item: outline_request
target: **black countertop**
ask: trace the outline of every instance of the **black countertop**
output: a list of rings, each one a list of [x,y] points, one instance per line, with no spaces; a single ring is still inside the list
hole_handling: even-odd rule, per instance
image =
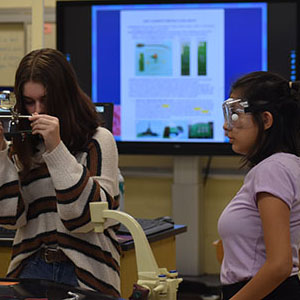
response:
[[[176,235],[180,233],[183,233],[187,231],[187,226],[185,225],[174,225],[174,227],[172,228],[149,235],[147,235],[147,238],[149,243],[165,239]],[[132,239],[131,235],[118,235],[119,241],[121,245],[122,250],[125,251],[129,250],[134,248],[134,243]]]
[[[174,227],[169,229],[152,234],[147,236],[149,243],[157,241],[168,238],[187,231],[187,226],[185,225],[174,225]],[[131,235],[118,235],[122,250],[125,251],[129,250],[134,248],[134,244]],[[13,231],[10,235],[8,232],[4,233],[5,232],[0,233],[0,247],[11,247],[13,242],[13,235],[14,237]]]

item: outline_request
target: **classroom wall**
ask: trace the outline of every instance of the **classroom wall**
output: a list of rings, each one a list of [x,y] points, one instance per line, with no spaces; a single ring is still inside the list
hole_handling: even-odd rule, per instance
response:
[[[31,8],[32,0],[1,0],[0,3],[0,86],[13,86],[15,71],[22,57],[32,49],[32,42]],[[57,2],[54,0],[44,0],[45,8],[44,13],[45,17],[44,34],[44,46],[55,48],[56,42],[55,3]]]
[[[134,155],[120,155],[120,166],[125,176],[125,210],[130,214],[136,217],[153,218],[168,215],[172,216],[172,199],[173,169],[174,156]],[[239,168],[240,164],[240,157],[236,156],[213,156],[207,180],[203,187],[204,215],[204,272],[210,274],[215,274],[220,272],[220,266],[216,258],[216,254],[213,242],[219,238],[217,230],[217,224],[219,216],[226,205],[232,198],[242,185],[244,172]],[[208,161],[208,157],[204,156],[199,159],[203,161],[204,170]],[[203,173],[199,180],[204,180],[205,176]]]
[[[125,179],[125,211],[136,217],[151,218],[167,215],[172,216],[172,192],[174,155],[120,155],[120,167]],[[217,262],[215,250],[212,244],[219,237],[217,231],[217,221],[222,210],[242,184],[243,173],[238,169],[239,157],[213,156],[211,163],[211,167],[205,184],[203,188],[204,214],[204,273],[219,273],[219,263]],[[31,0],[0,0],[0,86],[13,85],[14,72],[19,61],[31,48],[31,29],[30,12]],[[56,0],[44,0],[46,16],[45,20],[46,24],[44,28],[45,47],[56,48],[55,22],[52,18],[55,7]],[[208,157],[200,157],[201,165],[206,166],[208,161]],[[203,180],[205,176],[200,176],[199,180]]]

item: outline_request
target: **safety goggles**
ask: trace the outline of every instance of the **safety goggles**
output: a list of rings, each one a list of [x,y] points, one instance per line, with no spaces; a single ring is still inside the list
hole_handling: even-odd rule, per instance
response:
[[[224,118],[228,129],[232,129],[234,127],[238,127],[241,120],[242,114],[244,114],[249,112],[249,106],[247,101],[248,100],[228,98],[230,99],[225,100],[222,105],[223,109]]]

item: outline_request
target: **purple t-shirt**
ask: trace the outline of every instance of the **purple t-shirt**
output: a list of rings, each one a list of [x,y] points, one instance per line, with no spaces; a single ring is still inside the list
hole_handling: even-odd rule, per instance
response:
[[[255,275],[265,262],[266,254],[263,233],[262,224],[258,208],[256,195],[260,192],[267,192],[279,198],[287,204],[290,209],[290,224],[291,240],[293,260],[293,267],[291,275],[297,274],[299,265],[298,254],[300,239],[300,158],[292,154],[284,153],[276,153],[261,162],[250,170],[246,176],[243,185],[237,194],[230,202],[221,215],[218,222],[218,230],[223,243],[224,251],[224,257],[221,268],[221,280],[222,284],[230,284],[248,279]]]

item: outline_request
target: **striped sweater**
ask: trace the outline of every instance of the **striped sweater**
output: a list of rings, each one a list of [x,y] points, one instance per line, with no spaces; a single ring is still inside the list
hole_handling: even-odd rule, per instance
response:
[[[112,227],[116,223],[112,220],[107,220],[104,233],[94,233],[90,220],[89,205],[90,201],[107,201],[110,209],[118,209],[118,157],[116,145],[112,134],[106,129],[99,127],[86,150],[74,157],[62,142],[50,154],[40,149],[35,158],[36,163],[25,180],[20,181],[14,159],[8,158],[9,147],[0,152],[0,225],[10,229],[17,229],[13,244],[12,257],[7,276],[17,278],[28,258],[42,247],[57,245],[74,264],[78,281],[81,287],[96,290],[116,297],[120,297],[120,248]]]

